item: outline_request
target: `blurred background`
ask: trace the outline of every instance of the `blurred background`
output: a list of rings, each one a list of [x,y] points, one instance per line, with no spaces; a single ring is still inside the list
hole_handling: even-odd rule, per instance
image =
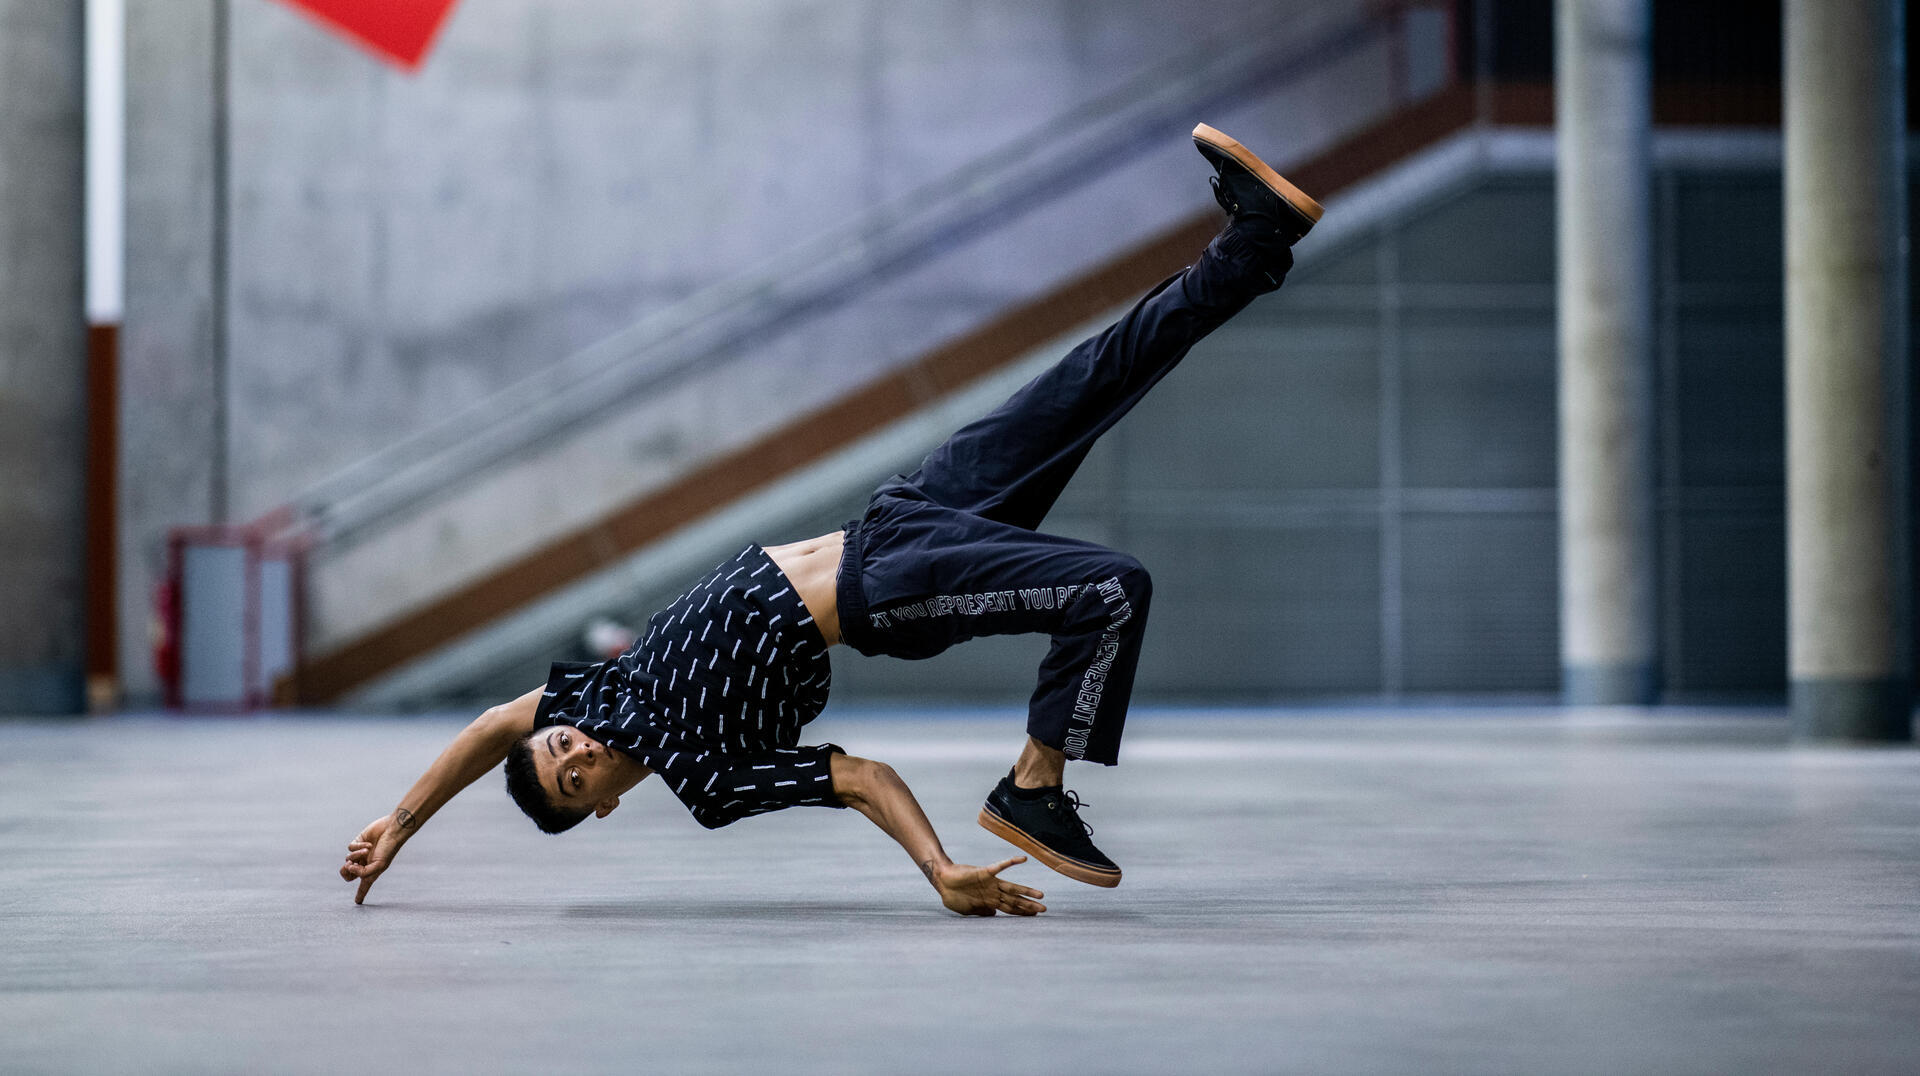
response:
[[[1803,735],[1909,739],[1913,585],[1906,27],[1901,4],[1466,0],[904,1],[888,0],[395,0],[0,0],[0,603],[0,713],[344,707],[383,713],[493,703],[542,683],[547,663],[609,649],[699,571],[747,543],[805,538],[858,515],[868,492],[1192,257],[1220,221],[1185,132],[1200,120],[1232,133],[1328,205],[1287,286],[1215,335],[1092,455],[1048,527],[1133,551],[1156,573],[1156,599],[1136,695],[1145,701],[1394,700],[1496,696],[1609,703],[1788,701]],[[1045,639],[983,640],[921,664],[836,655],[836,701],[1022,701]],[[1835,389],[1819,372],[1866,371]]]

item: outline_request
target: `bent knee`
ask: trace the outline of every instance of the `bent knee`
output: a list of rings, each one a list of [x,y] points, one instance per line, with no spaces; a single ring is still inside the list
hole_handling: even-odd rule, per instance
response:
[[[1118,584],[1128,601],[1137,608],[1144,609],[1152,594],[1152,581],[1150,571],[1136,558],[1127,554],[1116,554],[1110,563],[1110,578]]]

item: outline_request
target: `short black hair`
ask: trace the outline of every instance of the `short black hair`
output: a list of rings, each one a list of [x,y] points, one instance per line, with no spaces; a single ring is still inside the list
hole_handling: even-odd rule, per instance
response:
[[[547,790],[540,780],[535,766],[532,743],[538,729],[516,740],[509,748],[505,762],[505,779],[508,793],[525,814],[529,816],[543,832],[550,834],[564,833],[586,819],[592,812],[563,808],[554,804]]]

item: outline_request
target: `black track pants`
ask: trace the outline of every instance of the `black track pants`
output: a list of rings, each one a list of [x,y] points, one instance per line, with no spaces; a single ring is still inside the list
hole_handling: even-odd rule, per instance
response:
[[[849,524],[837,590],[843,639],[861,653],[924,659],[956,643],[982,635],[1045,632],[1053,638],[1029,706],[1029,735],[1075,759],[1115,764],[1151,595],[1150,576],[1135,558],[1092,543],[1040,533],[1036,530],[1096,440],[1140,400],[1195,344],[1262,293],[1277,287],[1291,261],[1289,252],[1261,255],[1229,229],[1213,241],[1195,264],[1159,285],[1114,325],[1083,343],[988,415],[956,432],[910,475],[894,477],[876,491],[862,520]]]

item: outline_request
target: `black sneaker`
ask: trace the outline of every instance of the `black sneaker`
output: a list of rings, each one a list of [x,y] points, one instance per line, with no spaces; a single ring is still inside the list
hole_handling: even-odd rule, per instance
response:
[[[1042,795],[1029,799],[1014,796],[1011,772],[991,791],[977,820],[982,827],[1032,855],[1044,865],[1072,879],[1102,887],[1117,887],[1122,871],[1087,839],[1092,827],[1078,818],[1077,808],[1083,805],[1075,792],[1056,786],[1045,788]]]
[[[1196,126],[1191,135],[1197,149],[1218,174],[1210,180],[1217,201],[1236,223],[1248,227],[1256,236],[1276,238],[1289,247],[1300,239],[1320,220],[1324,212],[1319,203],[1292,184],[1237,141],[1204,123]]]

